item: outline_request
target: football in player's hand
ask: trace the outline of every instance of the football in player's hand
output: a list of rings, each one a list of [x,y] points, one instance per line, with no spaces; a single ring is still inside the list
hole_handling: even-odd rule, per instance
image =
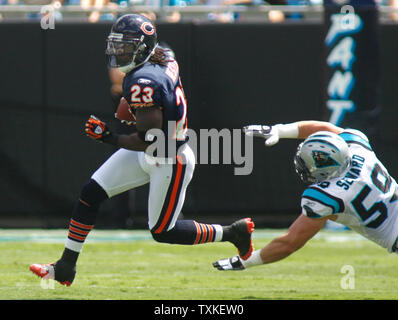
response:
[[[124,97],[122,97],[118,106],[116,110],[115,117],[116,118],[124,123],[131,124],[135,124],[136,119],[134,114],[132,112],[128,103]]]

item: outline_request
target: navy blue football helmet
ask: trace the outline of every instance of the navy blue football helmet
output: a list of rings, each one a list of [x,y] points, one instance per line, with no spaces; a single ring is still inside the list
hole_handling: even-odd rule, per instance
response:
[[[108,65],[112,68],[118,68],[123,72],[127,73],[148,61],[151,56],[154,53],[157,46],[157,36],[156,29],[152,22],[144,16],[136,14],[128,14],[122,16],[115,22],[107,39],[106,55],[108,56]]]

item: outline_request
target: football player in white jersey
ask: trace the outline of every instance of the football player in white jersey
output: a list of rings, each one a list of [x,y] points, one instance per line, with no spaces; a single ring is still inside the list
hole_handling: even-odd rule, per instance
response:
[[[278,124],[273,126],[253,125],[243,128],[246,134],[266,139],[264,145],[269,146],[275,145],[282,138],[305,139],[298,147],[294,160],[295,169],[303,182],[309,184],[301,196],[301,214],[289,228],[286,234],[274,239],[267,245],[261,249],[254,251],[250,258],[244,261],[237,256],[217,261],[212,265],[219,270],[242,270],[248,267],[276,262],[287,257],[305,245],[325,224],[327,220],[335,221],[346,226],[391,252],[397,252],[398,220],[398,191],[396,182],[374,153],[366,135],[357,130],[349,129],[343,129],[327,122],[317,121],[302,121],[288,124]]]

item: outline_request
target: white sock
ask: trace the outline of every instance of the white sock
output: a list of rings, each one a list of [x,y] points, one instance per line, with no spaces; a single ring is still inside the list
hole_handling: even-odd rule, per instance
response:
[[[263,263],[262,259],[260,255],[261,249],[254,251],[250,257],[246,260],[241,259],[241,261],[244,267],[246,268],[257,265],[262,265]]]
[[[221,241],[223,235],[223,231],[222,226],[217,224],[215,224],[211,225],[215,228],[216,232],[215,239],[214,237],[214,242],[218,242]]]
[[[65,247],[70,250],[80,253],[82,250],[82,246],[83,248],[84,243],[77,242],[72,240],[68,238],[66,240]]]

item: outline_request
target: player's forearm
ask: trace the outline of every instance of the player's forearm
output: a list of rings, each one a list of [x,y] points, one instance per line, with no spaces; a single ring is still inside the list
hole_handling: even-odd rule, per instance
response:
[[[297,250],[298,248],[293,245],[283,236],[271,241],[268,245],[261,249],[260,254],[263,264],[273,263],[283,259],[287,257]]]
[[[260,251],[261,258],[264,264],[278,261],[290,255],[301,248],[316,234],[323,228],[329,217],[325,217],[317,219],[313,219],[301,214],[289,228],[287,233],[273,240]]]
[[[296,123],[298,127],[298,138],[301,139],[305,139],[312,134],[317,132],[320,131],[329,131],[337,134],[342,133],[343,129],[332,124],[328,122],[320,121],[300,121]]]
[[[320,121],[313,121],[301,121],[289,123],[281,123],[270,126],[266,125],[252,125],[244,127],[243,129],[246,135],[251,136],[263,138],[265,139],[265,145],[269,147],[274,145],[278,143],[280,139],[305,139],[312,134],[321,131],[327,131],[332,132],[338,134],[344,130],[328,122]]]

